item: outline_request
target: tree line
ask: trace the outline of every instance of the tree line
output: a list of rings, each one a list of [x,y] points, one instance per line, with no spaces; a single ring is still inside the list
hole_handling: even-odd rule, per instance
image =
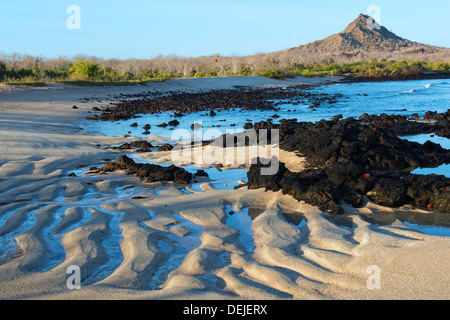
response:
[[[195,78],[209,77],[240,76],[258,75],[276,79],[283,79],[287,77],[304,76],[343,76],[373,78],[393,78],[411,75],[419,75],[428,71],[450,73],[450,64],[446,62],[424,61],[395,61],[387,59],[336,63],[332,58],[320,62],[302,63],[289,59],[278,59],[274,56],[262,54],[243,57],[225,57],[218,54],[209,56],[194,58],[186,58],[174,56],[158,57],[146,60],[128,59],[129,60],[112,59],[106,60],[95,57],[78,56],[72,59],[61,57],[53,59],[17,54],[0,54],[0,81],[4,83],[27,82],[56,82],[75,81],[98,82],[131,81],[144,81],[156,79]]]

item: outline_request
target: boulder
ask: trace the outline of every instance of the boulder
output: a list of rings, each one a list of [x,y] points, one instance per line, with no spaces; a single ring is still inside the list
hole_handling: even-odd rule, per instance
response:
[[[396,180],[388,178],[380,178],[375,185],[374,189],[367,194],[369,198],[377,204],[386,206],[391,207],[398,207],[405,204],[406,200],[406,188],[404,182],[400,180]]]

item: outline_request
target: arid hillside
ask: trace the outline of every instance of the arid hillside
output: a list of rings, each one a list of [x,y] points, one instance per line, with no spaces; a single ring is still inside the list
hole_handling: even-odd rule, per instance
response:
[[[289,49],[272,53],[268,55],[280,61],[290,60],[302,63],[319,62],[332,59],[336,62],[343,62],[362,61],[374,59],[403,60],[410,60],[439,61],[450,62],[450,49],[423,44],[404,39],[380,25],[367,15],[360,14],[356,20],[349,24],[345,30],[321,40]]]

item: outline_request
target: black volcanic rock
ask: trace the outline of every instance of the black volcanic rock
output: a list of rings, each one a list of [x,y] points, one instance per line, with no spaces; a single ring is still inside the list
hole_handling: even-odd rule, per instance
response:
[[[404,183],[401,179],[380,178],[375,185],[374,189],[367,194],[370,199],[376,203],[382,205],[390,207],[396,207],[400,206],[404,204],[406,199],[406,188]]]
[[[290,86],[284,89],[278,88],[270,88],[247,90],[249,89],[219,90],[202,93],[178,93],[152,98],[121,100],[112,108],[107,108],[99,115],[93,115],[87,118],[90,120],[99,120],[108,121],[127,120],[135,117],[139,114],[153,114],[168,111],[174,112],[174,116],[185,115],[193,112],[208,111],[211,116],[216,115],[218,111],[225,110],[269,110],[278,111],[277,104],[272,100],[284,100],[302,97],[308,100],[317,98],[325,100],[331,98],[335,101],[338,95],[333,96],[325,94],[320,94],[314,95],[304,90],[314,88],[315,85],[298,84]],[[166,123],[161,126],[169,125]]]
[[[379,129],[383,129],[388,130],[394,134],[403,136],[412,135],[434,133],[440,136],[450,138],[450,108],[446,113],[427,112],[421,120],[417,114],[413,116],[409,117],[401,115],[389,115],[384,113],[380,115],[373,115],[363,114],[360,118],[360,122],[370,124]],[[423,120],[435,120],[435,122],[424,122]]]
[[[154,147],[153,145],[144,140],[139,140],[131,143],[125,143],[117,147],[111,147],[110,149],[129,150],[133,148],[149,149]]]
[[[173,150],[174,146],[170,144],[166,144],[164,145],[163,145],[159,147],[158,148],[157,150],[158,152],[163,151],[169,151]]]
[[[134,174],[144,181],[150,182],[163,181],[172,181],[181,184],[189,184],[193,177],[191,173],[182,168],[174,166],[164,167],[152,164],[140,164],[136,163],[131,159],[124,155],[121,155],[117,161],[108,163],[103,166],[99,171],[104,173],[113,172],[120,170],[126,170],[130,174]]]
[[[255,129],[279,129],[281,149],[298,152],[305,156],[311,168],[297,173],[290,172],[282,162],[279,170],[274,176],[260,176],[261,168],[269,165],[262,165],[260,160],[249,169],[248,176],[248,185],[250,189],[264,188],[271,191],[281,191],[295,198],[335,214],[340,214],[344,212],[340,205],[343,201],[357,208],[362,205],[364,196],[378,204],[393,207],[397,207],[411,202],[418,207],[432,209],[441,212],[450,212],[450,179],[443,176],[422,176],[409,174],[418,167],[434,167],[450,163],[450,152],[431,142],[421,144],[398,138],[395,134],[389,131],[390,125],[383,128],[374,126],[370,122],[362,123],[354,119],[350,119],[327,121],[323,120],[316,123],[299,123],[294,120],[282,120],[279,125],[274,125],[271,121],[255,123]],[[425,124],[424,130],[428,130]]]
[[[289,151],[296,151],[307,157],[309,164],[314,167],[322,167],[334,163],[351,163],[366,170],[412,170],[421,167],[436,167],[443,164],[450,163],[450,151],[430,142],[423,145],[398,138],[396,134],[385,128],[380,128],[371,124],[366,125],[352,118],[348,118],[337,122],[323,120],[316,123],[297,122],[296,120],[281,120],[280,125],[275,125],[270,122],[255,123],[255,129],[278,129],[280,133],[280,145],[282,149]]]
[[[249,189],[253,189],[266,188],[266,190],[275,191],[279,191],[282,187],[280,183],[282,181],[287,170],[284,164],[280,163],[278,171],[275,175],[261,175],[261,168],[269,168],[271,164],[263,164],[260,158],[258,158],[257,163],[252,165],[249,170],[247,174],[248,180],[248,185]]]

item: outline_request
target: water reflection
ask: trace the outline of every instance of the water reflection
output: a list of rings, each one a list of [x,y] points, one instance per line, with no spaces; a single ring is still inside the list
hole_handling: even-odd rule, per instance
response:
[[[439,236],[450,237],[450,214],[432,212],[428,213],[422,213],[407,211],[398,211],[396,212],[379,212],[368,214],[359,214],[363,219],[368,222],[375,225],[392,225],[397,219],[408,226],[425,234]]]

